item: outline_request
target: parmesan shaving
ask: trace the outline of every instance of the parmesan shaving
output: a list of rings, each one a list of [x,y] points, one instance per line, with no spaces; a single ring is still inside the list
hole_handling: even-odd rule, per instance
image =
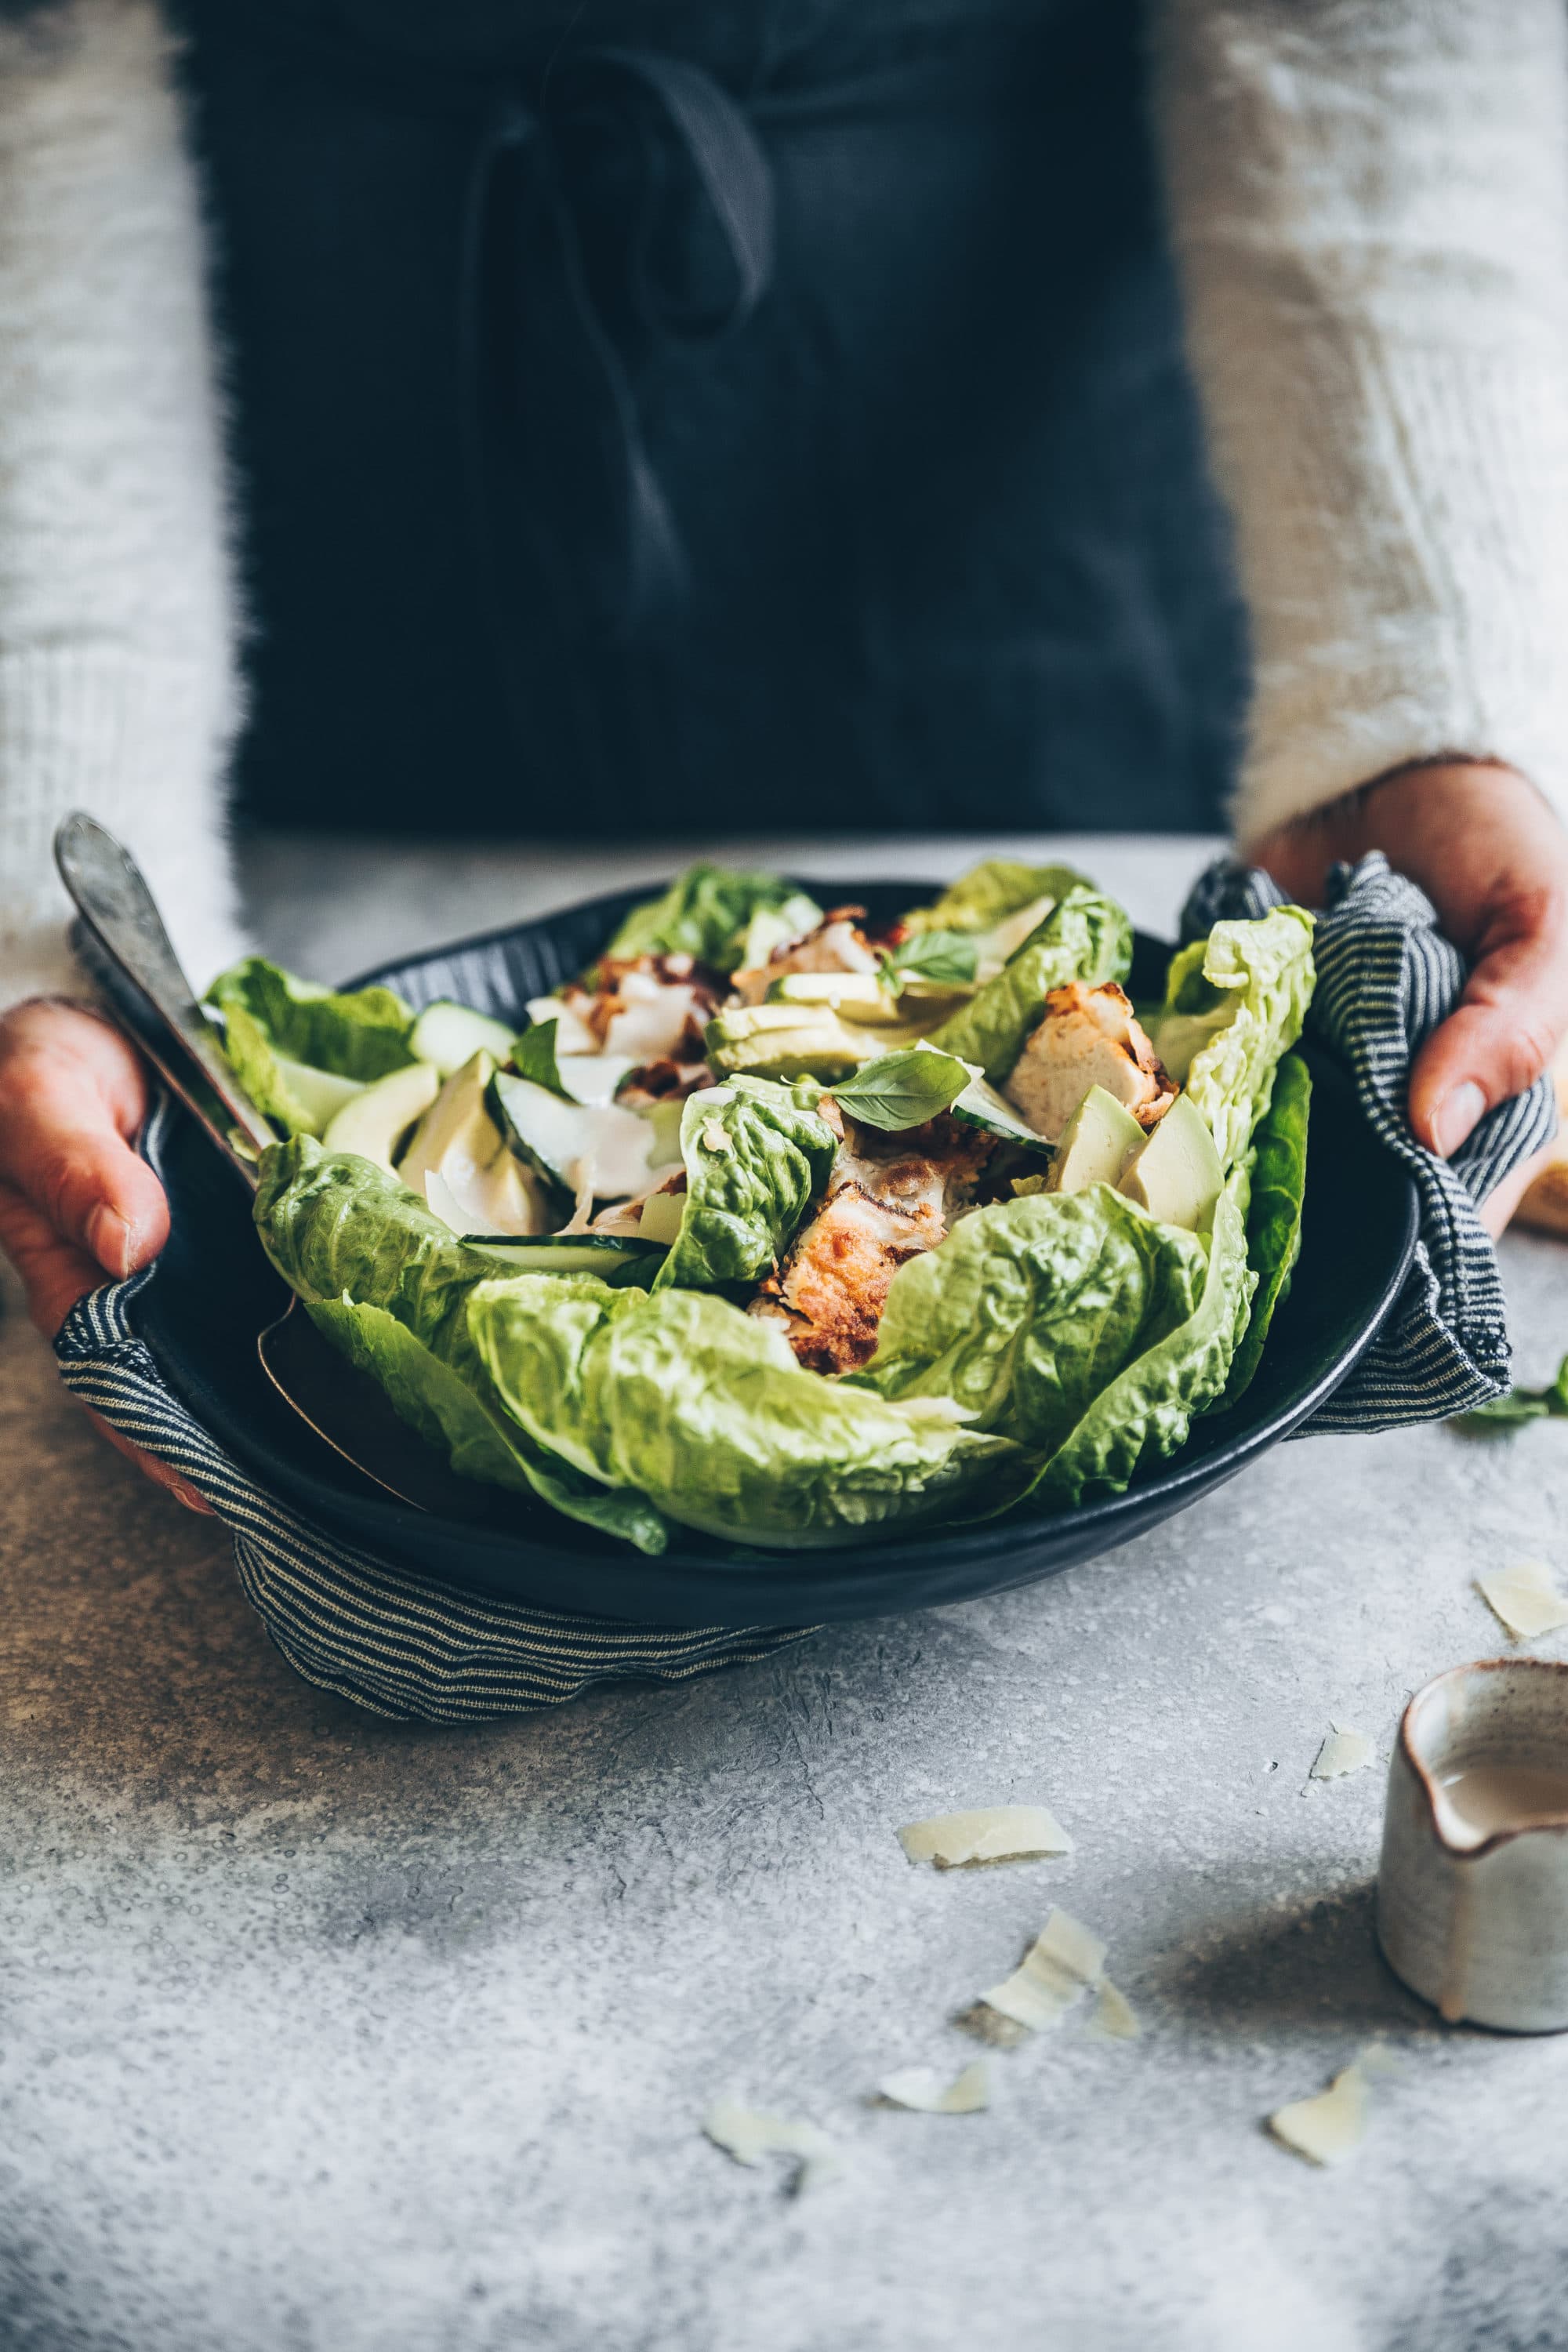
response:
[[[1373,1742],[1358,1730],[1331,1722],[1329,1735],[1324,1738],[1310,1769],[1310,1777],[1323,1780],[1342,1776],[1363,1768],[1373,1761],[1375,1753]]]
[[[819,2127],[808,2122],[790,2119],[749,2108],[735,2101],[721,2100],[710,2106],[702,2118],[703,2134],[738,2163],[750,2167],[759,2166],[767,2155],[781,2154],[799,2160],[791,2187],[796,2195],[838,2176],[843,2167],[834,2143]]]
[[[1062,1910],[1054,1909],[1041,1933],[1014,1974],[979,1997],[980,2006],[1027,2031],[1039,2032],[1055,2028],[1089,1990],[1102,1981],[1106,1946],[1091,1931]]]
[[[1509,1632],[1517,1641],[1532,1639],[1568,1624],[1568,1605],[1554,1585],[1550,1570],[1542,1561],[1524,1560],[1490,1575],[1476,1578],[1477,1590]]]
[[[710,1151],[720,1154],[732,1153],[733,1147],[731,1139],[727,1130],[718,1119],[709,1119],[700,1129],[702,1142]]]
[[[988,2072],[984,2060],[978,2060],[963,2069],[954,2080],[944,2086],[935,2069],[917,2066],[901,2070],[884,2078],[877,2087],[877,2097],[883,2103],[916,2112],[944,2115],[966,2114],[985,2110],[991,2102]]]
[[[1107,1979],[1101,1979],[1094,2011],[1089,2021],[1089,2030],[1101,2037],[1118,2041],[1129,2041],[1138,2039],[1142,2032],[1141,2022],[1125,1996]]]
[[[1383,2070],[1371,2064],[1372,2052],[1364,2053],[1335,2076],[1329,2088],[1316,2096],[1288,2105],[1268,2116],[1268,2129],[1281,2144],[1311,2163],[1324,2167],[1338,2163],[1352,2153],[1364,2137],[1370,2097],[1369,2073]]]
[[[1072,1852],[1073,1843],[1047,1807],[1036,1805],[1004,1805],[938,1816],[907,1825],[897,1833],[910,1863],[931,1861],[939,1869],[975,1866],[1016,1859],[1032,1859]]]

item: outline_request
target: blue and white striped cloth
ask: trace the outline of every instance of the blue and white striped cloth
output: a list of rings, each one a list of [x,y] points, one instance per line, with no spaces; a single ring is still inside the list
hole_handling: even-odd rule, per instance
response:
[[[1509,1172],[1552,1139],[1558,1125],[1554,1091],[1549,1077],[1486,1115],[1450,1162],[1439,1161],[1415,1140],[1405,1116],[1406,1082],[1415,1050],[1458,1003],[1467,975],[1461,953],[1439,932],[1436,911],[1423,892],[1373,852],[1354,866],[1334,869],[1313,942],[1318,978],[1307,1029],[1350,1072],[1369,1126],[1415,1179],[1420,1201],[1420,1238],[1409,1276],[1395,1307],[1350,1377],[1300,1433],[1364,1432],[1451,1417],[1502,1393],[1510,1382],[1510,1357],[1504,1297],[1496,1254],[1476,1210]],[[1200,938],[1221,919],[1257,918],[1286,898],[1266,872],[1219,860],[1200,877],[1183,913],[1183,940]]]
[[[69,1315],[55,1344],[64,1382],[119,1431],[181,1473],[230,1529],[241,1584],[278,1648],[302,1676],[384,1717],[451,1721],[556,1706],[596,1682],[623,1679],[676,1680],[763,1658],[811,1629],[674,1630],[543,1612],[450,1586],[328,1537],[261,1487],[203,1428],[168,1386],[136,1328],[135,1300],[156,1268],[89,1294]],[[1439,1163],[1415,1143],[1404,1118],[1405,1082],[1414,1049],[1458,999],[1465,970],[1422,894],[1374,856],[1338,874],[1316,939],[1319,982],[1309,1026],[1352,1074],[1369,1123],[1414,1175],[1421,1195],[1421,1241],[1408,1282],[1385,1328],[1350,1381],[1312,1420],[1310,1430],[1364,1431],[1450,1416],[1500,1392],[1510,1381],[1510,1352],[1497,1260],[1474,1205],[1555,1130],[1555,1103],[1545,1081],[1489,1116],[1452,1163]],[[1258,916],[1282,898],[1267,875],[1222,862],[1201,877],[1184,916],[1184,937],[1199,936],[1222,917]],[[150,1121],[144,1147],[156,1166],[163,1112]]]

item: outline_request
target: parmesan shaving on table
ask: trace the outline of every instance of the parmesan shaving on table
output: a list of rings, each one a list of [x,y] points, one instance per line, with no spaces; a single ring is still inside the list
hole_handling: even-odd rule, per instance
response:
[[[1529,1640],[1568,1625],[1568,1604],[1555,1587],[1548,1566],[1537,1560],[1524,1560],[1488,1576],[1476,1578],[1477,1590],[1515,1640]]]
[[[1268,2130],[1283,2146],[1312,2163],[1324,2168],[1339,2162],[1351,2154],[1364,2137],[1370,2101],[1370,2076],[1383,2069],[1375,2063],[1384,2053],[1373,2049],[1363,2053],[1334,2078],[1327,2090],[1312,2097],[1287,2105],[1268,2117]]]
[[[1010,1977],[979,1996],[978,2015],[970,2012],[977,2030],[995,2033],[986,2012],[1014,2027],[1035,2032],[1053,2029],[1103,1977],[1106,1945],[1078,1920],[1056,1908],[1018,1969]]]
[[[1118,2041],[1130,2041],[1139,2038],[1142,2030],[1140,2021],[1124,1994],[1107,1979],[1101,1978],[1095,2010],[1089,2020],[1089,2031],[1102,2037]]]
[[[982,2059],[965,2067],[954,2080],[944,2086],[935,2069],[919,2066],[900,2070],[884,2078],[877,2086],[877,2098],[885,2104],[917,2112],[947,2115],[967,2114],[984,2110],[990,2104],[989,2071]]]
[[[905,1853],[911,1864],[931,1860],[938,1869],[966,1867],[1013,1860],[1032,1859],[1071,1853],[1074,1843],[1047,1807],[1037,1805],[1005,1805],[941,1815],[910,1824],[897,1832]]]
[[[749,2108],[736,2101],[721,2100],[708,2108],[700,2126],[706,2137],[741,2164],[754,2168],[768,2155],[780,2154],[799,2159],[791,2189],[797,2195],[837,2177],[844,2168],[834,2143],[819,2127],[808,2122],[786,2118]]]
[[[1323,1780],[1340,1777],[1363,1768],[1373,1760],[1375,1750],[1371,1740],[1353,1727],[1331,1722],[1330,1731],[1323,1740],[1310,1769],[1310,1777]]]

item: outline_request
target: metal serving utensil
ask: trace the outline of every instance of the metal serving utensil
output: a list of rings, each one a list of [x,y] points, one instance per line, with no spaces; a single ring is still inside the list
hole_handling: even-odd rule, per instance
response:
[[[53,841],[57,866],[79,915],[76,951],[103,990],[110,1016],[154,1066],[231,1170],[255,1193],[258,1154],[279,1139],[230,1066],[176,956],[151,890],[132,856],[92,817],[78,811],[62,821]],[[337,1353],[291,1297],[284,1312],[257,1335],[258,1359],[274,1389],[321,1440],[374,1484],[416,1508],[470,1520],[486,1516],[485,1497],[471,1482],[460,1479],[398,1418],[379,1385]]]

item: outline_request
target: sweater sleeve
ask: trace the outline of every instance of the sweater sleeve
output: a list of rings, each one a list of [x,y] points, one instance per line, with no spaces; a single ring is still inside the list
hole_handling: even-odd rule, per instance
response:
[[[1510,762],[1568,813],[1568,21],[1560,0],[1164,0],[1155,17],[1154,100],[1193,354],[1217,480],[1231,510],[1253,646],[1254,692],[1235,817],[1242,837],[1255,836],[1403,763],[1447,754]]]
[[[239,945],[218,791],[237,709],[221,455],[205,305],[198,206],[170,74],[170,42],[152,0],[66,0],[66,5],[0,16],[0,1003],[74,982],[64,931],[69,907],[54,874],[50,841],[59,816],[77,806],[98,815],[142,860],[192,977],[200,987]]]

